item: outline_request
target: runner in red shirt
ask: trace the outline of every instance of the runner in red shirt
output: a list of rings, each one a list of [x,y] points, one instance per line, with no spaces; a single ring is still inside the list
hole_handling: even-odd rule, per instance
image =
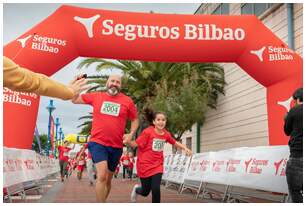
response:
[[[81,153],[83,154],[79,154],[77,161],[77,171],[78,169],[77,176],[79,180],[81,180],[83,171],[84,171],[85,166],[86,162],[85,163],[86,153]]]
[[[133,171],[134,164],[135,162],[133,152],[128,152],[129,160],[130,160],[129,163],[130,161],[129,168],[129,177],[132,181]]]
[[[122,154],[123,142],[123,137],[126,139],[131,140],[138,127],[137,109],[131,98],[120,92],[121,86],[121,77],[118,75],[111,75],[106,82],[106,92],[92,92],[77,96],[71,100],[76,104],[89,104],[93,106],[93,118],[90,142],[88,144],[88,148],[91,154],[97,170],[96,192],[97,202],[105,202],[109,194],[111,187],[111,181],[117,165]],[[131,120],[131,128],[129,134],[124,135],[127,120]]]
[[[130,159],[128,155],[128,153],[126,150],[120,159],[120,162],[123,167],[123,179],[125,179],[125,174],[127,173],[129,176],[129,171]]]
[[[131,141],[127,139],[123,141],[133,148],[138,147],[137,164],[136,163],[138,176],[140,177],[141,182],[141,186],[135,185],[132,191],[131,196],[131,201],[136,202],[137,195],[147,196],[152,190],[152,203],[160,203],[160,187],[163,170],[163,149],[165,142],[167,142],[181,149],[185,150],[186,154],[191,156],[192,152],[186,146],[176,141],[172,138],[170,133],[165,129],[166,121],[166,117],[165,113],[161,112],[154,113],[150,110],[146,110],[145,114],[148,121],[153,122],[154,127],[153,125],[145,129],[135,141]]]
[[[64,141],[64,145],[62,146],[58,146],[59,156],[60,171],[61,175],[61,179],[62,183],[64,180],[64,176],[65,176],[67,172],[66,169],[68,162],[69,156],[68,158],[68,153],[71,149],[72,148],[68,148],[68,141]]]
[[[86,145],[85,143],[79,153],[79,155],[83,155],[85,152],[86,156],[86,159],[85,157],[86,163],[87,172],[89,179],[90,185],[92,186],[94,183],[96,178],[94,177],[96,177],[95,166],[94,166],[92,161],[92,157],[88,149],[88,143],[86,143]]]

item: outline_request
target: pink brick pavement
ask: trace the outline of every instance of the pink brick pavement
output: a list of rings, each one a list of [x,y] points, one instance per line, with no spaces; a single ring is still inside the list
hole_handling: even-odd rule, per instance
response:
[[[90,186],[86,173],[85,173],[83,178],[79,181],[74,174],[67,180],[63,184],[63,185],[56,195],[54,202],[59,203],[69,202],[70,203],[83,203],[85,202],[92,203],[96,202],[94,186]],[[112,203],[130,203],[130,193],[133,187],[137,182],[137,179],[131,180],[118,178],[118,179],[113,178],[112,186],[113,185],[107,202]],[[197,200],[192,196],[188,194],[178,194],[176,190],[166,189],[163,185],[161,188],[161,202],[168,203],[187,203],[204,202],[204,200]],[[151,203],[151,194],[147,197],[139,197],[137,202],[144,203]]]

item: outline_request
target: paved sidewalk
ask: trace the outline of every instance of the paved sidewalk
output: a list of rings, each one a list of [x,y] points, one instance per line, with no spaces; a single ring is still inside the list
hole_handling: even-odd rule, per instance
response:
[[[41,197],[41,198],[33,200],[30,195],[25,201],[16,200],[13,202],[21,202],[52,203],[96,203],[95,190],[95,186],[90,186],[86,172],[83,174],[83,178],[79,181],[76,176],[76,172],[74,172],[70,178],[61,183],[58,175],[55,180],[54,177],[50,182],[48,190],[45,190]],[[117,179],[114,178],[112,184],[113,186],[108,199],[107,202],[112,203],[130,203],[130,193],[133,187],[133,185],[139,182],[135,179],[132,180],[119,178]],[[198,200],[194,198],[194,195],[190,194],[178,194],[176,190],[168,189],[161,185],[161,202],[166,203],[199,203],[208,202],[208,200]],[[142,203],[151,203],[151,194],[147,197],[139,197],[137,202]]]
[[[34,191],[32,191],[26,195],[26,199],[24,200],[17,196],[12,199],[14,203],[96,203],[95,190],[95,186],[90,184],[85,170],[82,180],[78,180],[76,176],[76,171],[74,171],[71,177],[70,177],[63,182],[60,181],[59,174],[49,178],[44,184],[42,189],[42,193],[38,194]],[[162,184],[161,189],[161,202],[164,203],[220,203],[222,199],[222,195],[214,194],[213,199],[209,198],[201,199],[195,199],[195,194],[187,190],[184,194],[178,194],[177,190],[166,188]],[[107,203],[130,203],[130,193],[134,185],[137,183],[139,184],[138,179],[132,179],[134,180],[120,178],[116,179],[114,178],[112,182],[112,188]],[[278,201],[273,201],[263,200],[260,198],[249,197],[248,202],[258,203],[263,202],[269,203],[270,202],[280,202]],[[150,193],[148,197],[138,196],[137,202],[142,203],[151,203],[151,195]],[[258,196],[264,197],[269,195],[271,193],[262,193]],[[258,193],[258,191],[252,191],[253,194]]]

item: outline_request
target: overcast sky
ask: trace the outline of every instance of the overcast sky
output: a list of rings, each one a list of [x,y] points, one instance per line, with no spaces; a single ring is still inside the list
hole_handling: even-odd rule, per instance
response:
[[[56,9],[63,4],[11,4],[4,4],[3,11],[3,24],[4,32],[3,41],[4,45],[14,40],[28,30],[46,18],[56,10]],[[153,11],[154,13],[187,14],[193,14],[200,5],[196,3],[192,4],[140,4],[136,3],[130,4],[87,4],[72,4],[79,6],[89,8],[116,10],[126,11],[145,12]],[[92,110],[92,106],[82,105],[75,105],[68,101],[63,101],[58,99],[54,99],[54,104],[56,109],[53,113],[54,118],[59,117],[61,125],[65,134],[72,133],[77,133],[81,130],[76,127],[82,123],[78,118],[87,114]],[[81,72],[75,69],[81,60],[81,58],[77,58],[58,72],[54,74],[51,78],[66,84],[75,76]],[[48,118],[48,113],[46,108],[49,102],[50,98],[42,97],[41,98],[37,122],[38,129],[41,134],[47,134]],[[83,71],[90,75],[91,74],[97,74],[93,67]]]

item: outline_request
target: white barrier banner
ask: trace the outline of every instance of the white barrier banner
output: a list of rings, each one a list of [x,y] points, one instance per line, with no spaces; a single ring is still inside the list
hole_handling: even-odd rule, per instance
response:
[[[16,184],[28,181],[40,179],[46,177],[46,176],[60,171],[58,160],[52,159],[38,154],[31,150],[8,148],[4,147],[3,152],[3,187],[7,187]]]
[[[162,179],[166,181],[167,181],[169,176],[170,168],[171,167],[170,162],[173,162],[173,159],[174,155],[172,154],[170,155],[166,155],[164,158],[164,172],[162,176]]]
[[[175,155],[170,155],[165,157],[164,162],[164,172],[163,179],[172,182],[182,184],[184,180],[186,173],[187,173],[190,160],[190,157],[186,156],[182,154],[177,154]]]
[[[288,189],[286,179],[285,171],[286,165],[289,155],[289,150],[288,146],[265,146],[259,147],[248,148],[245,150],[237,150],[235,154],[235,158],[236,166],[232,172],[228,172],[228,184],[238,186],[264,190],[273,192],[288,193]]]
[[[286,163],[289,155],[289,151],[288,146],[262,146],[264,147],[240,148],[215,152],[202,153],[193,155],[188,171],[185,178],[191,180],[228,185],[238,186],[275,192],[288,193],[285,172]]]
[[[199,181],[203,181],[203,177],[208,175],[209,174],[211,170],[212,162],[210,159],[209,154],[210,156],[210,152],[206,153],[198,153],[193,155],[191,161],[188,171],[186,175],[186,179],[190,180]]]

